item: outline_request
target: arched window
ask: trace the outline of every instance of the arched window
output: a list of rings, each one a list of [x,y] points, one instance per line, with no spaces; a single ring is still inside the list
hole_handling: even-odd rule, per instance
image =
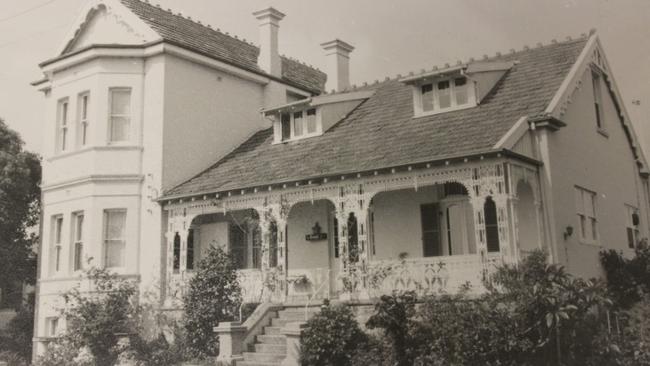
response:
[[[357,219],[354,214],[355,213],[350,213],[347,224],[348,232],[348,237],[349,259],[350,263],[354,263],[358,262],[359,256],[358,236],[357,227]]]
[[[178,272],[180,268],[181,243],[181,238],[178,232],[176,232],[174,237],[173,246],[173,268],[174,272]]]
[[[485,202],[484,207],[485,227],[487,246],[488,252],[500,252],[499,234],[496,205],[492,198],[488,197]]]
[[[277,267],[278,263],[278,227],[276,221],[272,220],[269,224],[269,267],[272,268]]]
[[[195,252],[194,233],[194,229],[190,229],[188,232],[187,243],[186,267],[187,270],[194,270],[195,264]]]

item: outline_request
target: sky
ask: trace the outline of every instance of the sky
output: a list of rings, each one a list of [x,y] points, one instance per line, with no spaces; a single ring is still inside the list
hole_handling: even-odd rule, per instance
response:
[[[157,4],[244,38],[258,44],[258,26],[251,12],[272,6],[286,14],[280,25],[280,52],[323,69],[325,55],[319,44],[337,37],[355,46],[351,59],[351,83],[357,84],[415,71],[470,58],[521,49],[526,45],[533,47],[539,42],[547,45],[552,39],[563,40],[568,36],[577,37],[596,27],[628,111],[646,152],[650,154],[650,0],[357,0],[254,0],[238,1],[216,0],[149,0]],[[41,152],[44,99],[29,83],[42,77],[37,64],[55,56],[86,0],[0,0],[0,117],[21,134],[28,150]]]

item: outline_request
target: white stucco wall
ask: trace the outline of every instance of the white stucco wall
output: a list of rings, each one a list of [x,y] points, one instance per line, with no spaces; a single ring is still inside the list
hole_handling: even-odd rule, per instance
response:
[[[563,119],[568,125],[549,135],[549,144],[552,191],[551,195],[555,212],[555,238],[558,244],[558,255],[560,263],[566,265],[570,271],[581,276],[590,277],[600,275],[598,252],[603,249],[610,248],[622,251],[628,255],[633,251],[627,247],[625,203],[639,208],[641,215],[641,237],[648,237],[646,205],[643,201],[642,186],[628,140],[625,135],[606,84],[601,80],[604,122],[608,138],[597,131],[593,100],[591,73],[588,68],[582,77],[582,87],[575,91],[568,109]],[[596,205],[599,239],[596,245],[580,243],[578,231],[580,227],[574,204],[574,188],[575,184],[597,193]],[[568,225],[574,227],[574,234],[565,241],[562,233]]]
[[[171,188],[212,165],[221,157],[234,149],[254,133],[265,127],[270,127],[270,122],[263,120],[260,113],[264,95],[264,86],[204,66],[198,65],[174,56],[165,55],[165,81],[163,175],[163,185],[165,189]]]
[[[329,225],[329,218],[330,214],[334,209],[333,205],[328,201],[319,200],[313,203],[309,202],[298,203],[292,207],[289,215],[287,233],[288,237],[287,246],[288,269],[328,268],[330,265],[330,246],[333,239],[330,234]],[[328,233],[328,237],[326,240],[312,241],[305,240],[305,235],[312,233],[312,228],[317,221],[320,226],[323,233]]]

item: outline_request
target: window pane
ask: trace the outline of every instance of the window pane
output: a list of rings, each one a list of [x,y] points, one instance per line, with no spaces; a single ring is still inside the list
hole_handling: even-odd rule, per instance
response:
[[[124,259],[125,245],[124,241],[118,240],[107,240],[105,246],[106,244],[105,263],[106,267],[123,267],[124,263]]]
[[[88,103],[88,95],[84,95],[82,96],[81,105],[81,117],[84,121],[85,120],[87,119]]]
[[[596,240],[598,239],[597,230],[597,223],[595,218],[591,218],[590,220],[591,228],[591,239]]]
[[[129,139],[130,119],[127,117],[111,117],[111,132],[110,141],[116,142],[117,141],[124,141]]]
[[[584,205],[582,195],[583,195],[582,190],[576,187],[574,189],[574,197],[576,212],[579,214],[584,214]]]
[[[111,115],[130,115],[130,97],[131,93],[130,90],[112,90],[111,93]]]
[[[302,112],[297,112],[293,114],[294,122],[293,127],[294,125],[294,136],[301,136],[303,133],[303,125]]]
[[[579,215],[580,221],[581,238],[587,238],[587,232],[586,223],[586,219],[584,215]]]
[[[586,191],[584,192],[585,204],[585,208],[587,216],[594,217],[595,217],[595,198],[593,193]]]
[[[124,233],[126,218],[126,211],[107,211],[106,216],[106,226],[105,239],[110,240],[116,240],[124,238]]]
[[[59,246],[58,245],[55,249],[55,270],[58,271],[60,270],[61,250],[62,248]]]
[[[424,112],[433,110],[434,109],[433,100],[433,85],[431,84],[421,85],[421,91],[422,109]]]
[[[285,140],[290,138],[290,115],[287,113],[282,113],[281,116],[281,132],[282,140]]]
[[[451,105],[450,88],[449,90],[450,85],[449,81],[442,81],[437,84],[438,89],[439,107],[442,108],[449,108]]]
[[[82,215],[77,215],[76,218],[76,225],[75,240],[77,241],[81,241],[83,236],[83,226],[84,216]]]
[[[634,230],[633,229],[628,227],[627,230],[627,235],[628,247],[630,248],[634,248],[635,246],[634,234]]]
[[[61,125],[64,126],[67,124],[68,114],[68,104],[67,102],[63,102],[61,106]]]
[[[56,244],[60,244],[61,242],[61,237],[63,221],[63,218],[56,218],[55,223],[55,242]]]
[[[307,133],[311,134],[316,132],[317,128],[316,113],[315,109],[311,109],[307,111]]]
[[[456,104],[458,105],[462,105],[467,103],[468,101],[468,92],[466,82],[466,78],[457,78],[454,80],[455,88],[455,92]]]
[[[83,266],[83,244],[81,243],[75,243],[74,252],[74,271],[82,270]]]

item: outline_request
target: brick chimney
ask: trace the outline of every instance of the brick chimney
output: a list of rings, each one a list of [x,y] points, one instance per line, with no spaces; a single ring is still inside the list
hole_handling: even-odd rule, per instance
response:
[[[286,15],[271,7],[254,12],[253,15],[259,20],[260,38],[260,53],[258,59],[258,66],[267,73],[277,77],[281,77],[281,61],[278,49],[278,41],[279,23]]]
[[[325,51],[326,59],[326,65],[325,70],[327,77],[326,90],[329,91],[333,90],[338,91],[344,90],[350,86],[349,69],[349,55],[354,49],[354,47],[347,43],[338,39],[320,44]]]

